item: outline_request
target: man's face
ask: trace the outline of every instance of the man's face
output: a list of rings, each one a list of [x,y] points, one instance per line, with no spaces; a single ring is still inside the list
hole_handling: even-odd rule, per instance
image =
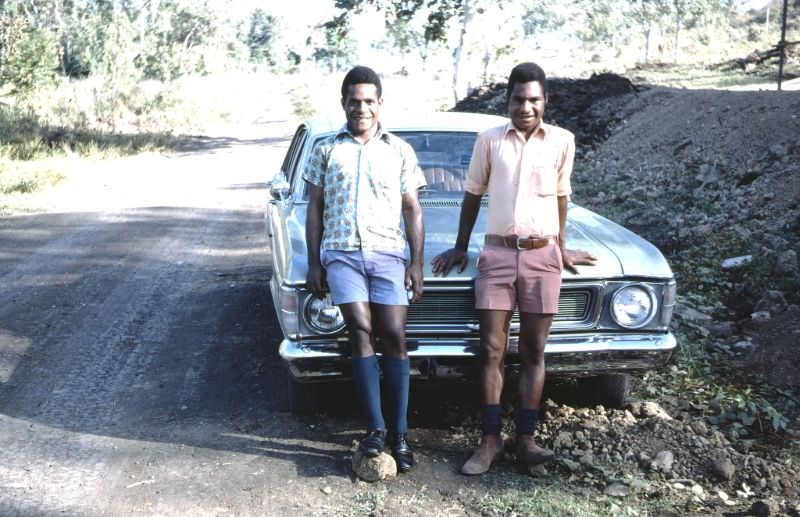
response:
[[[514,126],[521,131],[529,133],[535,129],[542,119],[547,101],[540,82],[536,81],[521,83],[516,83],[509,97],[508,106],[508,114]]]
[[[346,97],[342,99],[342,103],[346,116],[349,129],[353,135],[357,136],[372,135],[378,122],[379,109],[383,101],[378,95],[376,85],[372,84],[357,84],[348,86],[348,93]]]

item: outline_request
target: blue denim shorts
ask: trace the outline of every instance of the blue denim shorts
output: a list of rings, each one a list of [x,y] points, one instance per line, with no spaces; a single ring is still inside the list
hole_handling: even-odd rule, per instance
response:
[[[368,302],[386,305],[408,305],[408,296],[405,286],[405,258],[402,252],[360,251],[322,250],[321,257],[322,264],[326,271],[327,282],[333,303],[337,305],[355,302]]]

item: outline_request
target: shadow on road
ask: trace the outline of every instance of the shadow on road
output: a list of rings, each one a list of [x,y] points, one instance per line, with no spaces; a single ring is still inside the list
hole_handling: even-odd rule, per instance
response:
[[[0,413],[6,417],[66,432],[263,455],[296,461],[300,475],[340,474],[342,470],[330,461],[349,446],[349,439],[337,447],[327,432],[344,433],[354,425],[346,410],[312,427],[313,418],[296,418],[287,412],[286,373],[276,351],[281,338],[268,289],[269,252],[260,211],[207,209],[147,208],[112,213],[43,214],[0,219],[0,296],[4,301],[0,309]]]
[[[276,145],[285,144],[287,137],[244,138],[224,137],[194,136],[179,136],[173,148],[176,152],[189,154],[219,150],[229,149],[237,147]]]
[[[340,383],[327,390],[323,414],[296,416],[288,412],[286,371],[276,351],[282,338],[268,289],[270,273],[268,244],[259,211],[180,208],[141,208],[109,213],[46,214],[0,219],[0,299],[0,418],[26,422],[61,436],[57,442],[68,448],[78,434],[258,455],[272,460],[293,462],[300,477],[352,476],[347,463],[352,444],[362,433],[361,409],[351,383]],[[479,393],[474,383],[430,385],[413,384],[409,417],[410,431],[420,449],[462,460],[464,446],[451,439],[453,432],[476,432]],[[241,184],[231,188],[263,188],[258,184]],[[507,396],[514,398],[512,381]]]

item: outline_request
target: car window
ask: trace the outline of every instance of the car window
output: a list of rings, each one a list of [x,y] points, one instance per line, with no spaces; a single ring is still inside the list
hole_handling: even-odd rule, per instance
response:
[[[392,133],[407,142],[415,151],[420,167],[425,175],[427,186],[421,190],[421,195],[432,196],[462,198],[469,164],[477,134],[468,132],[422,131],[393,131]],[[320,138],[313,143],[315,149],[325,138]],[[307,198],[307,187],[302,197]]]
[[[280,170],[286,177],[290,184],[293,184],[294,176],[299,155],[302,148],[307,132],[307,128],[301,124],[298,128],[287,152]]]

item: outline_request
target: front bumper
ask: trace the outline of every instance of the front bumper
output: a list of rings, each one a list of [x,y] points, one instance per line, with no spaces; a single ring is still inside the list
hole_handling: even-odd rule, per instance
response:
[[[547,374],[558,376],[583,376],[607,373],[631,373],[661,367],[667,363],[677,348],[677,341],[672,333],[652,334],[607,334],[551,335],[545,349]],[[413,378],[431,379],[477,379],[478,356],[480,348],[478,338],[418,338],[407,335],[407,347],[410,360],[410,373]],[[333,339],[326,341],[298,341],[286,339],[280,344],[279,353],[294,378],[300,382],[329,381],[349,378],[351,374],[349,347],[347,343]],[[512,336],[506,358],[506,368],[513,368],[519,365],[518,348],[516,338]]]

